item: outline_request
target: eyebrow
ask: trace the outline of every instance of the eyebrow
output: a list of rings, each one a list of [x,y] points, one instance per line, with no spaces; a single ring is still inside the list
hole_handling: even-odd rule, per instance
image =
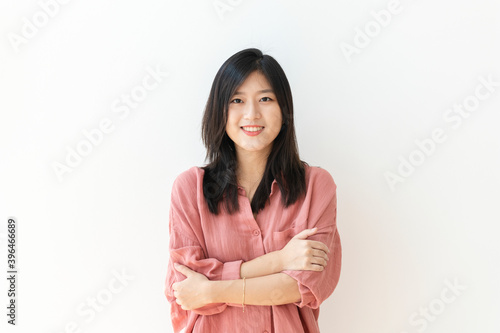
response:
[[[266,89],[258,91],[258,93],[274,93],[273,89]],[[236,95],[242,95],[245,93],[243,92],[237,91],[233,94]]]

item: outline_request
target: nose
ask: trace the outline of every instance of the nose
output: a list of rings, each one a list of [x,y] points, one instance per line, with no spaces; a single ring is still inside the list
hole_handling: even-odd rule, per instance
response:
[[[257,119],[261,118],[260,108],[259,107],[258,103],[257,103],[250,101],[246,103],[244,118],[250,120]]]

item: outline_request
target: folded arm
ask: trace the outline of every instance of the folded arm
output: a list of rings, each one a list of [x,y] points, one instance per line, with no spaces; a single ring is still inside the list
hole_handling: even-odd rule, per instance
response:
[[[277,273],[261,277],[257,277],[248,279],[210,281],[202,274],[196,272],[183,265],[176,265],[176,270],[187,277],[183,280],[172,285],[176,303],[184,310],[198,311],[210,304],[221,304],[228,303],[234,306],[242,306],[242,304],[257,305],[278,305],[291,303],[300,301],[301,296],[299,290],[296,280],[283,273]]]
[[[194,244],[171,250],[169,267],[173,269],[169,276],[172,277],[167,284],[166,295],[171,301],[183,306],[184,310],[188,309],[206,315],[222,312],[227,305],[236,306],[241,306],[242,289],[237,288],[244,282],[240,277],[245,277],[248,284],[245,288],[246,294],[245,304],[258,305],[274,305],[291,303],[300,301],[300,294],[297,282],[294,278],[280,272],[284,270],[299,270],[322,271],[327,264],[329,251],[326,245],[320,242],[305,239],[317,233],[317,229],[307,229],[294,236],[282,250],[270,252],[247,262],[241,260],[224,263],[212,258],[203,259],[201,247]],[[211,281],[210,285],[201,285],[200,281],[205,281],[200,277],[191,280],[185,271],[175,270],[174,264],[180,264],[187,268],[192,277],[196,273]],[[171,243],[181,236],[173,229],[171,237]],[[190,240],[184,239],[184,246]],[[191,300],[197,305],[193,307]],[[174,290],[178,291],[176,295]]]

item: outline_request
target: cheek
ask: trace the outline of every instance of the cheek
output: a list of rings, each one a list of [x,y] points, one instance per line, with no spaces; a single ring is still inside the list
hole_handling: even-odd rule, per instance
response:
[[[226,131],[231,130],[232,127],[236,126],[235,123],[237,123],[237,119],[234,118],[236,118],[234,114],[234,112],[228,112],[227,119],[226,127]]]
[[[279,109],[275,111],[274,122],[275,126],[281,129],[282,123],[283,123],[283,119],[282,114],[280,109]]]
[[[228,135],[230,139],[234,141],[238,135],[239,127],[238,125],[239,121],[237,114],[233,113],[228,113],[226,126],[225,127],[226,134]]]

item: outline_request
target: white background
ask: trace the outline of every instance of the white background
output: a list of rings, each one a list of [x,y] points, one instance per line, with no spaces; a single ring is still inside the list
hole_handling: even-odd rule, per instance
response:
[[[499,127],[500,85],[456,128],[442,118],[448,109],[474,95],[480,76],[500,83],[500,2],[492,0],[463,1],[402,0],[386,26],[378,26],[372,14],[387,8],[390,1],[221,1],[232,8],[218,15],[212,0],[72,1],[60,5],[57,13],[44,22],[42,9],[37,1],[2,0],[0,7],[0,164],[1,276],[6,275],[6,219],[12,215],[18,219],[18,326],[6,325],[7,279],[0,279],[1,331],[54,333],[69,332],[171,332],[168,303],[162,291],[168,258],[168,215],[171,185],[176,175],[194,165],[203,166],[205,151],[200,138],[201,117],[214,75],[225,60],[239,50],[254,46],[275,57],[287,73],[294,96],[297,133],[302,160],[329,170],[338,186],[338,226],[343,248],[342,276],[335,292],[321,305],[320,324],[322,332],[360,333],[468,332],[499,333],[500,292],[499,193],[500,144]],[[68,152],[86,139],[81,131],[95,129],[106,118],[115,126],[80,162],[59,180],[52,165],[65,162]],[[114,112],[112,104],[138,87],[150,69],[158,68],[170,74],[125,118]],[[447,139],[435,147],[413,171],[391,189],[384,175],[387,171],[396,174],[401,159],[419,155],[415,140],[428,140],[436,128],[442,128]],[[13,35],[22,36],[23,26],[38,17],[39,29],[16,47],[11,41]],[[132,277],[115,294],[106,290],[115,282],[113,272],[123,272]],[[107,302],[90,320],[88,300],[98,296]],[[341,49],[342,42],[355,46],[358,33],[358,52],[347,58]],[[369,45],[359,44],[359,32],[367,26],[372,29]],[[463,286],[453,294],[445,281]],[[86,316],[77,313],[78,308],[88,310]],[[428,308],[430,318],[418,314]],[[64,330],[74,324],[78,329]]]

